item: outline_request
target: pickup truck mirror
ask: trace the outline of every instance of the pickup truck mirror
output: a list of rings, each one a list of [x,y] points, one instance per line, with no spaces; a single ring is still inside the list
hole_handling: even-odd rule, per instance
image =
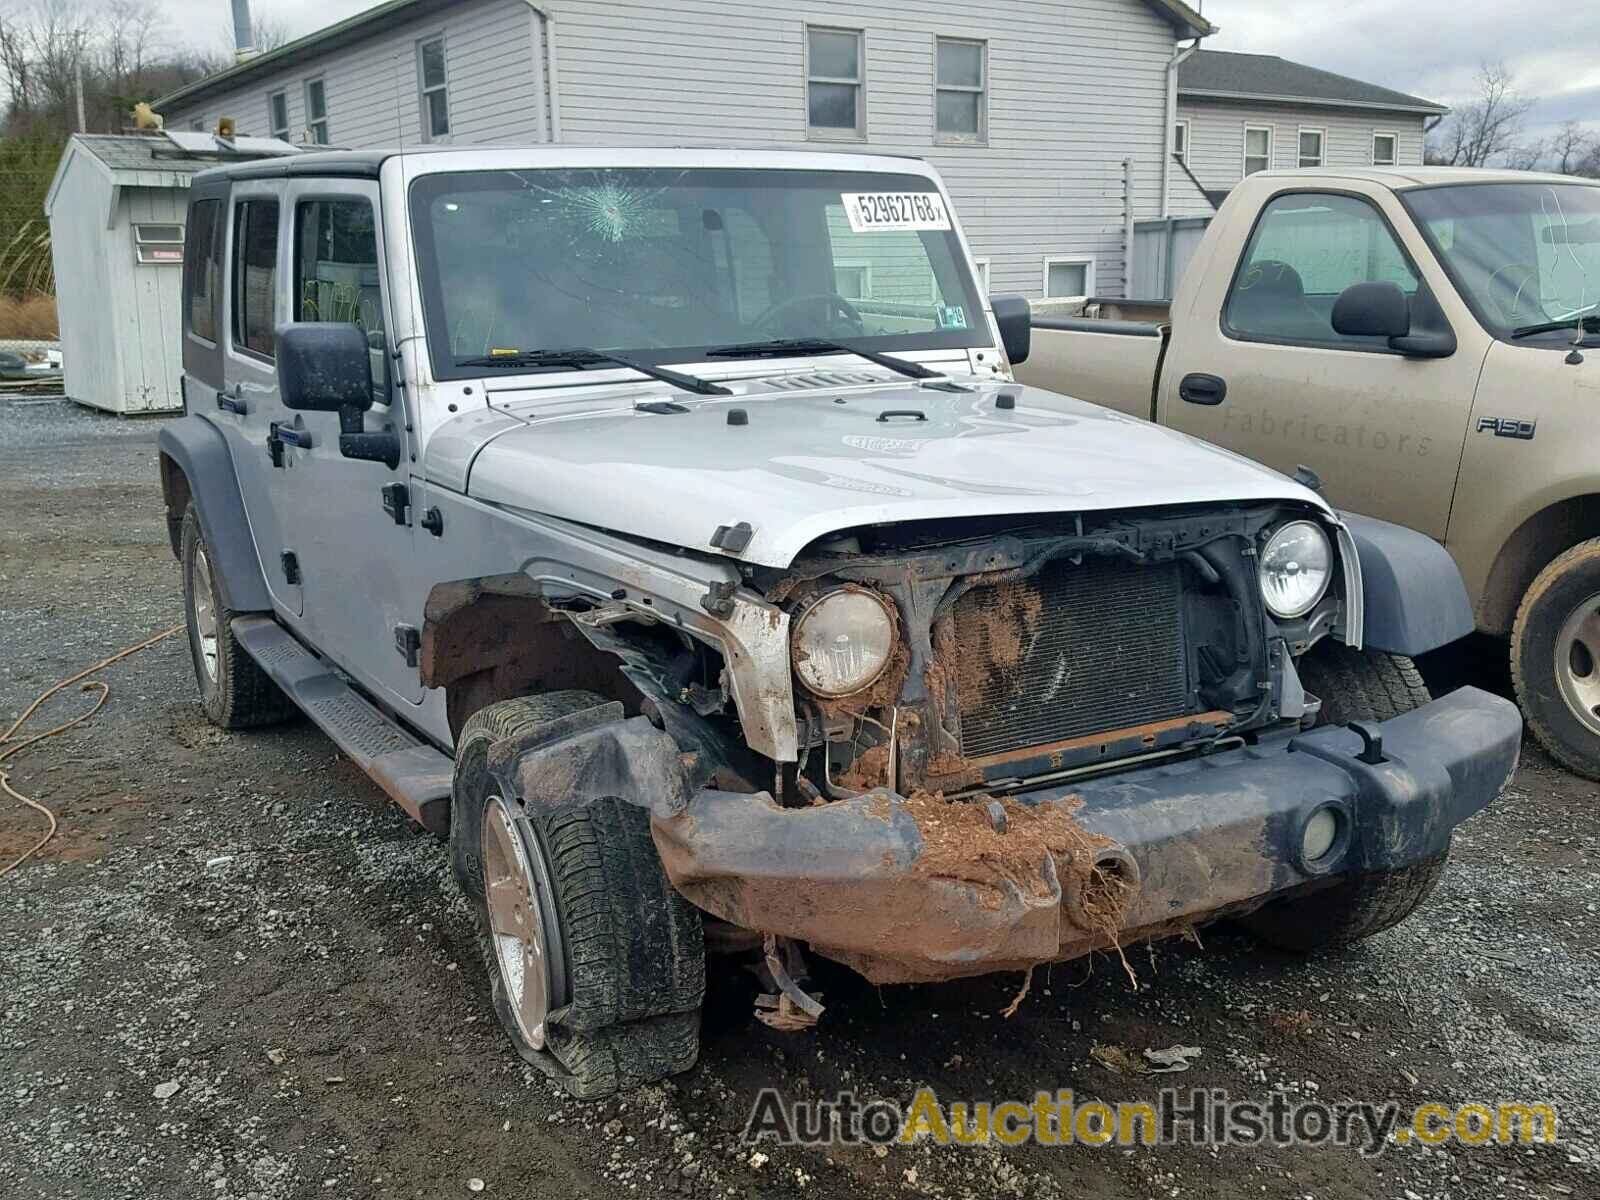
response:
[[[1020,295],[1000,295],[991,297],[991,308],[1007,358],[1013,367],[1025,361],[1029,356],[1031,344],[1031,311],[1028,300]]]
[[[372,371],[368,335],[357,325],[347,323],[311,322],[285,325],[277,331],[275,351],[280,395],[285,406],[294,410],[337,412],[350,409],[365,411],[372,406]]]
[[[1354,283],[1339,294],[1332,309],[1331,322],[1333,331],[1343,336],[1404,337],[1411,331],[1411,319],[1408,301],[1404,292],[1392,281]]]

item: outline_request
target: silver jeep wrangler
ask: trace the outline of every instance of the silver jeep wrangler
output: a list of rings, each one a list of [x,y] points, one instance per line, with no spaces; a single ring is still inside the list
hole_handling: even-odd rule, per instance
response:
[[[757,1015],[778,1028],[805,1028],[822,1014],[802,949],[885,984],[1021,969],[1236,917],[1268,943],[1307,950],[1363,938],[1409,915],[1438,878],[1456,825],[1491,801],[1516,766],[1521,724],[1513,704],[1470,688],[1432,702],[1408,657],[1470,631],[1473,616],[1449,556],[1424,536],[1332,511],[1311,488],[1157,426],[1011,381],[1030,343],[1026,301],[985,295],[939,177],[917,161],[856,155],[547,148],[305,154],[196,175],[188,217],[183,322],[186,415],[161,431],[161,472],[203,706],[217,725],[241,729],[303,710],[421,826],[447,837],[454,874],[477,914],[495,1009],[517,1051],[584,1097],[683,1071],[695,1060],[707,952],[750,956],[768,984]]]

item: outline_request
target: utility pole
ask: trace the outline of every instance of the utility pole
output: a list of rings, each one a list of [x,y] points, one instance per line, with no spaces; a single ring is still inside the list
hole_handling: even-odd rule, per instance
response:
[[[83,44],[83,33],[80,29],[75,35],[74,75],[77,127],[77,132],[86,133],[85,104],[82,62]]]

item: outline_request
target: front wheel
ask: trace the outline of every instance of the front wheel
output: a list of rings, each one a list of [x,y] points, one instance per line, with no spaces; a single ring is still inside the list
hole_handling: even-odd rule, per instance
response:
[[[1548,564],[1528,589],[1518,610],[1511,637],[1511,675],[1529,729],[1553,758],[1568,769],[1589,779],[1600,779],[1600,538],[1575,546]]]
[[[449,849],[456,879],[473,908],[497,1017],[516,1050],[579,1099],[591,1099],[664,1078],[692,1067],[698,1054],[699,1012],[705,988],[703,935],[699,913],[670,886],[655,849],[646,810],[616,796],[533,807],[502,791],[487,767],[488,748],[495,742],[531,731],[550,721],[606,702],[592,693],[569,691],[494,703],[468,719],[457,742]]]

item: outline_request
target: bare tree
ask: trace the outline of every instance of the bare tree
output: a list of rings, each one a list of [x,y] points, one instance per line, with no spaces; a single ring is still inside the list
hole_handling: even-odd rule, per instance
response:
[[[1501,160],[1514,149],[1524,118],[1533,104],[1515,90],[1513,78],[1504,63],[1484,63],[1480,67],[1476,83],[1476,98],[1453,111],[1429,138],[1426,154],[1427,161],[1434,164],[1479,167]]]
[[[1550,169],[1563,174],[1579,174],[1585,163],[1594,160],[1600,152],[1600,139],[1576,120],[1568,120],[1562,124],[1550,141],[1549,154]]]

